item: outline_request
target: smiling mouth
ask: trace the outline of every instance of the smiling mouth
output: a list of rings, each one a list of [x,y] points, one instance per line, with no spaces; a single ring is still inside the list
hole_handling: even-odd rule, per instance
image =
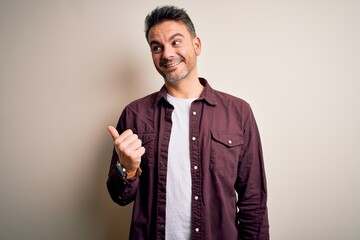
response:
[[[161,66],[167,69],[170,69],[175,67],[181,63],[182,62],[180,59],[179,61],[173,62],[166,62],[161,64]]]

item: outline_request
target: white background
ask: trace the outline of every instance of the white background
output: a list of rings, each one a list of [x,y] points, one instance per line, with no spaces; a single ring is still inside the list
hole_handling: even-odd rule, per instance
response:
[[[269,197],[268,205],[272,240],[360,239],[360,173],[360,105],[360,2],[348,0],[238,1],[106,1],[9,1],[0,0],[0,182],[0,239],[47,239],[56,240],[71,239],[104,240],[127,239],[132,205],[121,208],[110,200],[105,185],[112,149],[112,140],[106,129],[107,125],[116,123],[123,107],[130,101],[159,89],[164,82],[154,68],[143,31],[145,15],[158,5],[175,4],[185,8],[191,16],[203,45],[202,53],[199,59],[199,73],[215,88],[243,98],[251,104],[261,132],[267,174]]]

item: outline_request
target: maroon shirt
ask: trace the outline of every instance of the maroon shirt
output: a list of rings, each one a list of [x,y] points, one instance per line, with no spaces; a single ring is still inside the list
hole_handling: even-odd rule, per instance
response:
[[[269,239],[269,229],[267,211],[267,190],[262,152],[259,133],[252,111],[248,103],[236,97],[212,89],[205,79],[200,78],[200,83],[206,87],[200,97],[192,103],[190,111],[190,151],[192,186],[192,199],[191,208],[192,214],[191,225],[192,239],[216,240],[225,239],[229,240],[242,239]],[[165,239],[166,197],[166,185],[168,149],[172,126],[171,115],[174,107],[166,100],[167,91],[164,85],[160,91],[130,103],[123,111],[116,127],[120,134],[127,129],[132,129],[139,137],[146,150],[141,162],[142,175],[128,180],[123,180],[117,171],[116,164],[118,157],[114,150],[107,182],[108,191],[115,202],[121,205],[126,205],[134,201],[130,238],[135,240],[160,239]],[[235,189],[238,194],[237,202]]]

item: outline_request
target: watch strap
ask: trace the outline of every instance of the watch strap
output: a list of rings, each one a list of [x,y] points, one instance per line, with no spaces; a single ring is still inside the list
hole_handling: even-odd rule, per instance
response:
[[[137,174],[137,176],[141,176],[142,172],[141,168],[139,166],[135,171],[129,172],[127,172],[126,168],[122,166],[120,162],[118,161],[116,165],[117,169],[119,173],[123,179],[130,179],[136,176]]]

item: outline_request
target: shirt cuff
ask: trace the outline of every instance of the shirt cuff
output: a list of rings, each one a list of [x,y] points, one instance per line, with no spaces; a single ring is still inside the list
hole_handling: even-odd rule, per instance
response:
[[[126,179],[130,179],[136,176],[141,176],[142,172],[141,168],[139,166],[135,171],[127,173],[126,178]]]

